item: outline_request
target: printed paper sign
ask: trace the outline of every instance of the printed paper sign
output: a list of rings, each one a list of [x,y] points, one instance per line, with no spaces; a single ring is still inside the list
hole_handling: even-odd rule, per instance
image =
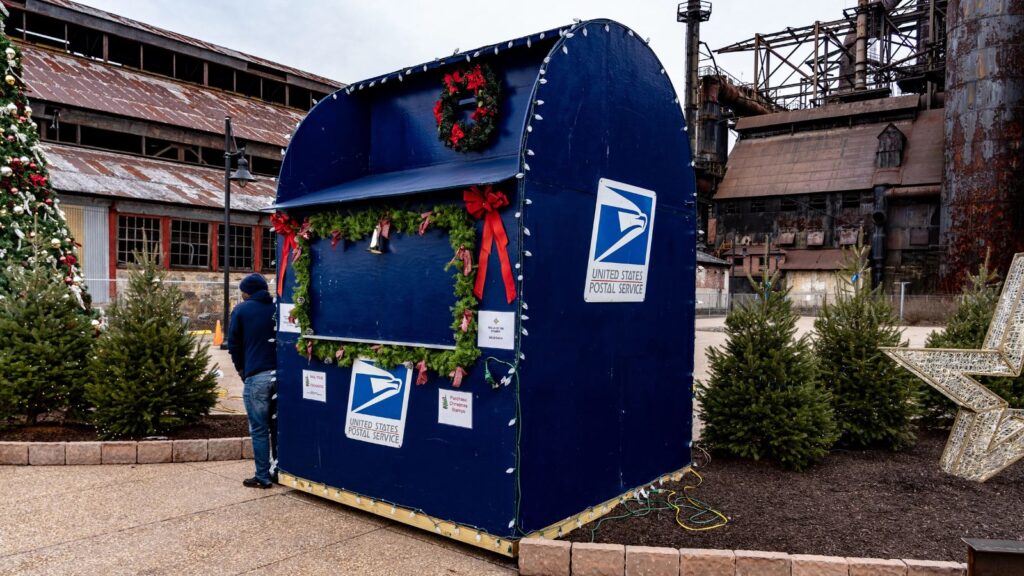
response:
[[[511,350],[515,349],[515,312],[504,312],[480,310],[478,314],[478,347]]]
[[[402,447],[411,376],[411,370],[401,365],[391,371],[378,367],[373,361],[358,359],[353,363],[345,430],[345,434],[348,438],[394,448]]]
[[[326,373],[302,370],[302,395],[303,399],[312,400],[323,402],[327,402],[326,379]]]
[[[649,261],[655,214],[656,192],[605,179],[600,179],[598,189],[584,296],[585,302],[644,302]]]
[[[462,392],[458,392],[450,390],[439,389],[438,423],[465,428],[472,429],[472,412],[473,398],[472,393]]]
[[[294,304],[281,303],[278,311],[279,324],[278,331],[283,332],[300,333],[300,328],[298,323],[291,316],[294,308]]]

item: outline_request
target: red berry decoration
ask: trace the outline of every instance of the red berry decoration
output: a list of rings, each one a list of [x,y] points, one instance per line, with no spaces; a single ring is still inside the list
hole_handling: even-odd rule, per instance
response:
[[[491,70],[486,64],[478,64],[470,70],[458,70],[444,76],[444,88],[434,106],[433,111],[438,130],[438,136],[448,147],[461,152],[481,149],[487,146],[497,130],[497,119],[500,95],[500,84]],[[470,115],[471,122],[457,119],[459,101],[472,96],[476,101],[476,108]]]

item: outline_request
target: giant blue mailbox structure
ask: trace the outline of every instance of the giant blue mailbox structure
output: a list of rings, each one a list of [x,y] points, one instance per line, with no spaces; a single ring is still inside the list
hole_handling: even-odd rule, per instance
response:
[[[695,185],[685,125],[676,94],[658,58],[635,32],[614,21],[591,20],[462,53],[348,86],[318,103],[296,129],[284,158],[277,197],[282,273],[278,346],[278,428],[281,483],[506,554],[515,554],[517,539],[531,533],[555,537],[607,512],[631,491],[684,470],[690,464],[695,262]],[[502,85],[491,137],[480,150],[460,151],[446,144],[433,109],[451,74],[469,74],[482,63]],[[465,212],[476,242],[470,251],[451,242],[469,194],[501,191],[509,203],[488,204],[477,219]],[[483,287],[481,297],[468,300],[460,275]],[[477,270],[465,266],[471,254],[475,266],[486,239],[490,259]],[[455,353],[480,355],[448,372]],[[448,216],[449,229],[428,220],[432,208]],[[417,353],[442,359],[418,366]],[[457,113],[471,116],[475,104],[468,100]]]

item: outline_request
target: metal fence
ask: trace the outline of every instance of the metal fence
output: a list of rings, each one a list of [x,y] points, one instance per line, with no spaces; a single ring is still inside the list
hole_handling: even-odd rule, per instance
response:
[[[223,318],[223,281],[173,280],[165,280],[164,283],[175,287],[183,293],[184,297],[182,308],[183,321],[188,322],[190,328],[197,330],[213,330],[217,321]],[[128,285],[127,277],[114,279],[104,278],[87,278],[86,283],[92,293],[96,293],[95,288],[105,289],[105,294],[114,293],[114,298],[120,297],[126,292]],[[239,278],[232,277],[230,284],[229,300],[232,306],[241,301],[241,295],[238,289]],[[266,275],[273,295],[276,284],[273,275]],[[105,302],[95,302],[96,307],[105,308],[110,304],[109,300]]]
[[[906,295],[901,299],[900,293],[882,295],[888,302],[897,316],[907,325],[925,324],[944,324],[957,308],[957,295]],[[802,315],[817,315],[825,304],[835,302],[835,294],[823,292],[790,292],[788,297],[794,309]],[[727,310],[756,300],[759,296],[755,294],[731,294]]]
[[[183,317],[194,330],[212,329],[223,313],[223,281],[165,280],[167,284],[174,285],[184,293]],[[957,299],[956,295],[907,295],[901,300],[899,293],[884,295],[897,315],[907,324],[943,324],[956,309]],[[698,317],[723,316],[735,307],[756,300],[759,295],[746,293],[731,294],[722,290],[708,289],[697,289],[695,313]],[[788,297],[796,311],[803,315],[817,315],[823,306],[834,301],[834,294],[822,292],[791,292]],[[85,279],[90,288],[104,286],[109,290],[116,284],[116,295],[122,295],[127,288],[127,278],[105,279]],[[232,305],[242,300],[238,288],[238,278],[232,278],[229,297]],[[271,275],[266,275],[272,294],[275,289],[275,278]],[[96,306],[105,307],[108,303],[98,302]]]

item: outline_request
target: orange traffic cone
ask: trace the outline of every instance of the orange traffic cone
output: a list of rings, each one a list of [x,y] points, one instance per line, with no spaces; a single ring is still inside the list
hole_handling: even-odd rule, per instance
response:
[[[221,346],[224,341],[224,336],[220,320],[219,319],[216,323],[212,344],[215,346]]]

